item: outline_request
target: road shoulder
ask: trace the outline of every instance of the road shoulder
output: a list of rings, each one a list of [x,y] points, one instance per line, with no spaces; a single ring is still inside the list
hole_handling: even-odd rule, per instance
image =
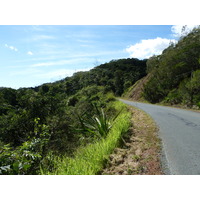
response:
[[[134,107],[128,107],[132,113],[132,126],[128,133],[124,136],[123,140],[124,140],[123,144],[121,148],[116,148],[113,154],[111,154],[106,167],[101,174],[108,175],[159,175],[163,174],[161,167],[161,142],[158,136],[158,129],[155,123],[151,117],[143,111]]]

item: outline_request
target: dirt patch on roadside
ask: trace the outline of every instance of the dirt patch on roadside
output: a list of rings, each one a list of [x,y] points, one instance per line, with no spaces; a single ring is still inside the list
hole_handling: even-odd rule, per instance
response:
[[[113,154],[111,154],[108,162],[106,168],[102,172],[103,175],[159,175],[163,174],[161,169],[160,158],[160,140],[157,135],[158,130],[153,120],[147,114],[140,110],[135,108],[130,108],[130,110],[133,114],[132,121],[132,126],[128,133],[123,137],[124,143],[122,148],[116,148]]]
[[[144,99],[142,95],[143,93],[144,87],[151,77],[151,74],[148,74],[148,75],[137,81],[124,96],[126,98],[136,101],[143,101]]]

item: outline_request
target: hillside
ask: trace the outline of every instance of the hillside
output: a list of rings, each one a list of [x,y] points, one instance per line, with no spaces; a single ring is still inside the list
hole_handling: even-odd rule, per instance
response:
[[[143,91],[146,84],[150,78],[150,75],[152,74],[150,74],[146,75],[146,76],[139,80],[132,86],[127,90],[125,92],[123,95],[123,97],[127,98],[131,100],[138,101],[143,101],[145,100],[143,96]]]
[[[123,96],[138,101],[147,101],[151,103],[164,103],[174,105],[179,104],[191,107],[200,107],[200,28],[194,28],[187,36],[181,37],[177,44],[172,44],[158,56],[154,56],[148,59],[141,60],[133,58],[114,60],[98,66],[87,72],[77,72],[71,77],[67,77],[59,81],[52,83],[46,83],[37,87],[16,89],[0,87],[0,174],[29,174],[52,173],[59,167],[56,163],[60,163],[63,158],[73,163],[74,159],[68,159],[74,156],[78,149],[92,145],[99,144],[103,144],[104,139],[111,145],[110,139],[107,135],[112,127],[112,124],[119,114],[121,115],[121,119],[125,116],[131,116],[126,109],[120,114],[122,105],[118,105],[115,101],[115,97]],[[117,131],[117,139],[112,138],[117,146],[122,131]],[[124,120],[127,131],[130,121]],[[112,152],[113,146],[108,152]]]
[[[132,87],[126,95],[126,97],[136,100],[143,98],[151,103],[157,103],[161,102],[173,105],[178,104],[189,106],[189,107],[196,106],[200,107],[200,28],[194,28],[187,36],[180,38],[177,44],[171,44],[168,48],[163,51],[161,55],[152,57],[148,59],[147,64],[147,77],[140,80]]]
[[[96,142],[105,137],[108,133],[112,122],[119,113],[120,107],[114,105],[115,96],[121,96],[127,88],[146,75],[146,60],[130,59],[122,59],[118,60],[114,60],[96,67],[88,72],[77,72],[71,77],[66,77],[65,79],[52,83],[47,83],[34,88],[21,88],[17,90],[10,88],[0,88],[0,174],[39,174],[41,168],[49,172],[55,170],[55,163],[53,158],[58,157],[59,159],[64,156],[73,156],[77,149]],[[99,123],[102,123],[100,127]]]

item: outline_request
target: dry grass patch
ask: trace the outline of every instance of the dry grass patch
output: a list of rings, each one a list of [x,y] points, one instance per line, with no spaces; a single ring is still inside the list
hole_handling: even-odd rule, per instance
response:
[[[160,153],[161,145],[160,147],[161,142],[157,134],[158,130],[156,125],[152,118],[144,112],[138,109],[131,107],[130,110],[132,113],[132,127],[124,138],[124,143],[122,148],[116,148],[113,154],[111,155],[106,167],[101,174],[111,174],[120,175],[118,174],[127,175],[158,175],[163,174],[161,169],[160,158]]]

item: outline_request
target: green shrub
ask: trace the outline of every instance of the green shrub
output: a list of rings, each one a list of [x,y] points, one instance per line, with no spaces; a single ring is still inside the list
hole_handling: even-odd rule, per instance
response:
[[[165,96],[164,102],[167,103],[174,104],[178,104],[181,100],[181,98],[177,90],[175,89],[171,91],[170,91],[167,96],[166,98]]]
[[[200,102],[198,102],[197,105],[199,108],[200,110]]]
[[[130,120],[131,114],[124,108],[126,107],[123,103],[119,102],[115,102],[113,105],[117,111],[123,110],[119,115],[116,120],[109,132],[107,136],[107,137],[101,139],[92,144],[87,145],[86,147],[82,147],[77,150],[73,158],[67,157],[62,158],[64,159],[54,158],[57,162],[56,167],[57,165],[57,170],[56,170],[52,173],[46,171],[42,171],[43,173],[48,174],[55,174],[78,175],[84,175],[97,174],[101,171],[104,166],[105,163],[109,156],[112,152],[119,144],[120,141],[123,134],[127,132],[130,126]]]
[[[95,111],[95,113],[92,117],[90,113],[84,113],[83,117],[78,115],[78,116],[81,127],[80,131],[84,133],[86,132],[86,133],[88,132],[97,137],[97,138],[101,138],[103,137],[105,138],[112,127],[115,120],[119,114],[120,114],[121,110],[118,112],[116,116],[112,119],[108,119],[108,118],[103,109],[104,108],[98,108],[96,104],[93,104],[94,109]]]
[[[48,127],[45,125],[39,125],[39,119],[35,119],[35,137],[32,138],[21,145],[15,148],[13,148],[8,144],[4,145],[2,142],[0,145],[0,174],[11,174],[15,175],[20,174],[37,174],[39,170],[39,165],[42,159],[43,159],[46,152],[45,151],[46,146],[49,140],[50,134],[49,136]]]

